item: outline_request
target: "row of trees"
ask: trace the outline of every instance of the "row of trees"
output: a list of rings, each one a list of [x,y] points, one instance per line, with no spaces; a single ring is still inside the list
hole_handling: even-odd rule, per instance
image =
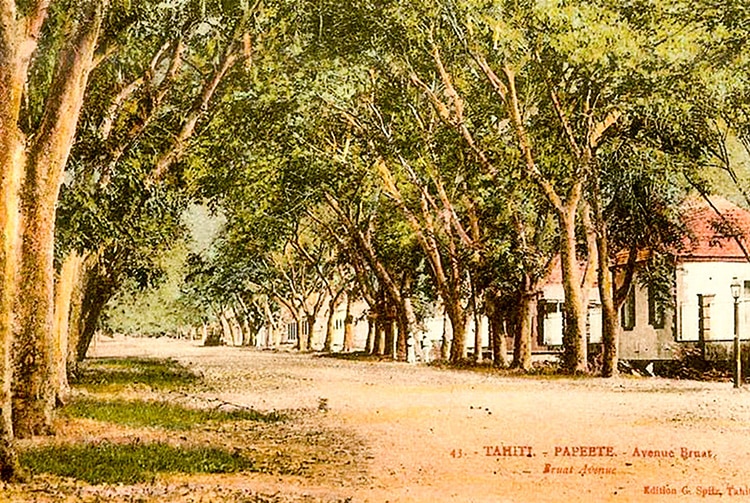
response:
[[[291,59],[294,79],[276,81],[273,102],[257,101],[261,88],[222,111],[236,118],[234,136],[203,146],[215,169],[200,178],[209,200],[221,207],[229,222],[218,254],[204,269],[225,300],[226,289],[315,319],[323,296],[333,302],[344,298],[328,282],[366,301],[380,326],[367,346],[378,349],[395,322],[397,358],[404,358],[407,337],[418,332],[418,323],[431,301],[439,300],[453,328],[449,356],[453,362],[465,358],[467,318],[489,313],[497,365],[504,365],[504,334],[511,333],[515,339],[513,367],[530,368],[531,331],[540,287],[559,256],[565,290],[564,366],[569,372],[587,371],[585,312],[592,285],[597,282],[603,310],[603,375],[617,372],[617,316],[638,265],[645,269],[641,277],[660,286],[665,300],[671,285],[663,280],[664,260],[637,264],[637,250],[670,251],[684,240],[678,206],[688,190],[708,191],[711,165],[727,170],[741,186],[732,163],[748,154],[737,149],[746,120],[747,62],[740,45],[747,36],[747,20],[728,3],[704,3],[700,10],[686,3],[636,2],[614,7],[601,2],[550,3],[453,1],[363,4],[340,10],[330,4]],[[625,273],[615,286],[609,274],[614,255],[624,262]]]
[[[356,2],[242,1],[0,0],[0,224],[3,230],[0,297],[0,476],[9,480],[18,470],[12,438],[50,432],[54,405],[66,397],[66,374],[84,354],[106,303],[128,281],[147,287],[159,278],[156,256],[176,243],[185,231],[181,216],[190,200],[201,199],[227,216],[226,230],[214,256],[192,256],[186,289],[206,306],[234,306],[251,327],[269,320],[280,305],[313,320],[324,304],[361,296],[369,305],[379,328],[370,346],[389,347],[378,339],[395,338],[399,359],[429,302],[439,298],[452,325],[451,361],[464,358],[467,316],[483,311],[491,316],[496,363],[504,364],[504,331],[515,334],[514,366],[530,366],[530,330],[537,290],[555,256],[560,255],[566,294],[565,367],[571,371],[587,370],[583,307],[597,270],[605,320],[605,375],[616,372],[616,308],[627,285],[608,286],[609,259],[618,251],[665,247],[676,240],[675,207],[685,180],[706,191],[699,167],[717,163],[741,184],[733,152],[748,148],[747,15],[740,0],[685,2],[639,0],[615,6],[596,1],[552,2],[475,0]]]

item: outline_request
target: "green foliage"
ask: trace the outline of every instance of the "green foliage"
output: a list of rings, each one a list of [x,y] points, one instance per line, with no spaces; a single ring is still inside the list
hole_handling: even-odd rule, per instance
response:
[[[50,473],[65,477],[72,477],[93,484],[133,484],[153,481],[159,473],[231,473],[243,471],[254,471],[254,462],[236,453],[217,448],[205,447],[178,447],[164,443],[152,443],[146,444],[138,442],[124,443],[103,442],[96,444],[68,445],[56,445],[25,450],[19,456],[21,464],[35,474],[42,473]]]
[[[183,280],[187,271],[185,262],[188,254],[188,248],[184,245],[174,245],[172,250],[152,258],[157,268],[163,273],[158,280],[152,280],[147,287],[140,286],[135,278],[126,281],[123,287],[108,304],[103,316],[104,325],[113,332],[130,335],[143,336],[173,335],[178,334],[187,327],[200,325],[209,315],[185,289]]]
[[[58,211],[60,251],[101,249],[113,284],[131,287],[109,311],[109,326],[127,332],[157,333],[180,324],[198,323],[232,305],[257,326],[278,298],[305,297],[358,270],[359,291],[383,287],[351,232],[360,232],[385,270],[409,286],[421,313],[438,297],[435,268],[407,220],[410,211],[435,242],[440,257],[456,269],[454,291],[466,294],[465,279],[470,273],[480,290],[491,287],[511,295],[528,283],[539,284],[560,245],[552,202],[526,172],[508,100],[500,96],[480,64],[483,59],[505,83],[511,73],[518,93],[520,118],[539,174],[564,201],[583,179],[587,198],[603,208],[614,253],[634,246],[667,252],[682,240],[677,205],[688,190],[683,179],[709,186],[702,168],[717,165],[734,185],[746,182],[741,173],[750,163],[750,91],[747,50],[750,20],[740,0],[686,2],[577,0],[513,1],[470,0],[355,2],[278,0],[261,3],[180,0],[173,2],[115,2],[107,18],[102,46],[116,49],[94,69],[86,107]],[[198,117],[198,126],[164,180],[153,184],[152,169],[196,106],[200,88],[230,48],[242,55]],[[200,199],[227,219],[210,252],[174,246],[187,233],[181,216],[193,199]],[[49,58],[36,60],[34,77],[39,83],[29,95],[27,122],[39,121],[40,93],[52,70]],[[54,54],[67,13],[54,10],[44,54]],[[591,141],[592,124],[617,116],[586,158],[579,151]],[[139,77],[143,79],[105,128],[114,98]],[[184,63],[170,81],[170,53],[184,43]],[[478,226],[474,244],[467,244],[457,230]],[[133,296],[162,278],[162,288],[136,301]],[[402,202],[384,182],[385,165]],[[647,274],[665,269],[651,263]]]

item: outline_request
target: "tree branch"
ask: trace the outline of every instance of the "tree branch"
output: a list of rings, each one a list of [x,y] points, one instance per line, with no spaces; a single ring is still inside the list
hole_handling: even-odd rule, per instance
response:
[[[91,0],[86,5],[87,10],[82,16],[80,23],[67,39],[61,52],[47,99],[42,120],[30,151],[28,166],[32,169],[29,179],[37,177],[37,181],[44,180],[44,186],[38,186],[43,190],[57,191],[62,180],[58,175],[64,169],[76,131],[78,118],[82,106],[93,56],[102,21],[104,8],[99,1]],[[38,5],[40,9],[47,9]]]
[[[561,104],[556,87],[551,81],[545,67],[542,63],[541,58],[538,52],[534,51],[535,58],[543,75],[556,113],[565,133],[566,138],[573,154],[577,159],[581,158],[582,154],[577,142],[575,136],[571,123]]]
[[[203,115],[219,84],[235,63],[240,59],[235,42],[231,41],[227,46],[218,66],[211,77],[204,85],[198,98],[193,105],[176,137],[167,151],[158,157],[150,177],[152,181],[160,181],[170,166],[181,158],[184,153],[187,141],[193,133],[199,119]]]
[[[610,127],[617,123],[623,113],[618,109],[613,109],[607,113],[604,119],[596,123],[590,131],[588,143],[592,150],[596,150],[604,135]]]

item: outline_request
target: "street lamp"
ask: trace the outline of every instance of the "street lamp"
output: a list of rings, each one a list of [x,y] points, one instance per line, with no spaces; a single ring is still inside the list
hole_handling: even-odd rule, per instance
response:
[[[739,331],[739,313],[738,309],[741,285],[737,277],[734,277],[730,286],[732,295],[734,302],[734,358],[735,362],[734,375],[734,387],[738,389],[741,385],[741,353]]]

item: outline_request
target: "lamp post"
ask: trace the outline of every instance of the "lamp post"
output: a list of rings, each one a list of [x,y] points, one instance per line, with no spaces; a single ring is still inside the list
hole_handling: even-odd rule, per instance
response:
[[[733,299],[734,299],[734,350],[733,352],[735,364],[734,369],[734,387],[738,389],[741,385],[741,354],[739,330],[739,312],[738,308],[741,285],[737,277],[734,277],[730,286]]]

